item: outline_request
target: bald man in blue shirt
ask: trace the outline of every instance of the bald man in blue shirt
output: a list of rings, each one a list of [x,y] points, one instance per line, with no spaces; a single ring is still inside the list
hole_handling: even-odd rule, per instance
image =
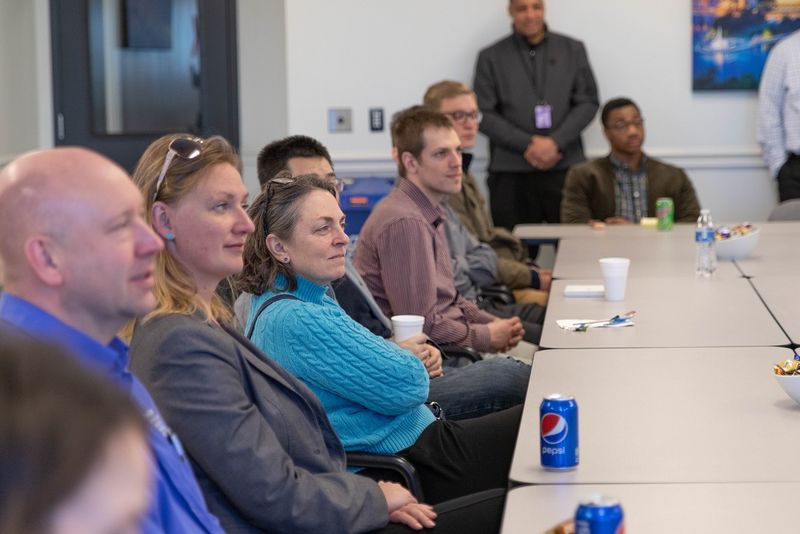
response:
[[[138,379],[128,371],[127,345],[115,335],[129,321],[151,310],[156,303],[152,293],[155,256],[164,246],[143,220],[143,199],[125,171],[103,156],[82,148],[58,148],[25,154],[0,171],[0,260],[4,267],[5,292],[0,297],[0,332],[8,331],[61,345],[83,364],[107,375],[136,400],[150,424],[149,441],[153,452],[155,481],[151,507],[141,526],[143,533],[223,533],[218,520],[209,512],[179,440],[162,419],[152,399]]]

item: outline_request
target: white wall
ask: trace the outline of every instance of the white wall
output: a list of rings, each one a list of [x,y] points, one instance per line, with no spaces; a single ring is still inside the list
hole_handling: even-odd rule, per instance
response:
[[[367,125],[367,108],[377,106],[385,107],[387,120],[393,112],[419,101],[428,84],[446,77],[470,82],[477,51],[510,31],[505,0],[407,0],[400,2],[372,0],[291,0],[286,2],[286,42],[288,133],[305,133],[319,138],[333,151],[338,173],[391,172],[388,133],[369,133]],[[688,169],[704,205],[710,207],[718,220],[764,219],[776,201],[775,187],[760,159],[755,134],[755,93],[716,93],[696,94],[691,92],[690,1],[622,0],[549,0],[547,18],[552,29],[580,38],[586,43],[598,82],[602,101],[625,93],[639,102],[647,119],[646,151]],[[353,107],[354,133],[327,133],[326,110],[331,107]],[[607,146],[596,121],[583,136],[590,156],[604,154]],[[485,166],[486,144],[476,147],[478,171]]]
[[[0,5],[0,98],[0,166],[19,153],[41,146],[51,146],[50,136],[42,135],[43,117],[49,115],[49,103],[41,101],[50,95],[49,76],[49,40],[40,42],[42,21],[47,21],[47,0],[1,0]],[[40,89],[47,91],[46,96]]]
[[[267,142],[287,135],[286,43],[284,0],[238,0],[239,65],[240,145],[244,167],[245,179],[252,194],[256,194],[259,188],[256,169],[256,157],[258,152]]]
[[[508,33],[507,0],[239,0],[239,56],[242,153],[249,187],[256,192],[255,157],[265,143],[289,133],[305,133],[319,138],[330,147],[340,174],[392,173],[388,133],[369,133],[367,125],[367,108],[385,107],[387,122],[393,112],[419,101],[426,86],[446,77],[470,82],[476,51]],[[603,100],[625,93],[639,102],[647,119],[647,152],[686,168],[698,189],[703,204],[711,208],[717,220],[764,219],[776,201],[775,186],[761,161],[754,134],[756,97],[754,93],[691,93],[690,1],[686,0],[548,0],[548,20],[552,29],[580,38],[586,43]],[[0,13],[0,161],[32,147],[52,145],[48,0],[1,0]],[[354,133],[328,134],[325,111],[330,107],[353,107]],[[584,135],[589,156],[598,156],[607,149],[596,121]],[[480,174],[486,164],[486,145],[483,139],[476,149],[475,169]]]

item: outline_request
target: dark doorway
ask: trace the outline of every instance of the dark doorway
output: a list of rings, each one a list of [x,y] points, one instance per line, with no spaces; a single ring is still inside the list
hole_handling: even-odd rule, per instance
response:
[[[103,153],[130,171],[149,143],[167,133],[188,132],[201,136],[222,135],[238,147],[239,139],[236,10],[235,0],[51,0],[51,19],[54,97],[54,137],[56,145],[82,145]]]

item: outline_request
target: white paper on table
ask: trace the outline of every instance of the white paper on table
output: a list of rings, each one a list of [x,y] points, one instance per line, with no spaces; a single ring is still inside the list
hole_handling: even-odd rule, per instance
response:
[[[600,284],[590,285],[583,285],[571,284],[564,287],[564,296],[573,298],[580,297],[588,298],[597,297],[603,297],[605,293],[604,285]]]
[[[635,325],[632,319],[613,323],[610,320],[606,321],[599,321],[591,319],[582,319],[580,320],[568,319],[556,321],[559,327],[566,330],[576,331],[579,326],[585,324],[587,329],[598,328],[614,328],[631,326]]]

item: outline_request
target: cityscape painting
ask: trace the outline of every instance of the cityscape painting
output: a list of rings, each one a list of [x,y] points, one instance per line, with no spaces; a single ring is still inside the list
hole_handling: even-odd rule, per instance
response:
[[[693,91],[740,90],[757,90],[762,70],[769,52],[776,43],[800,27],[800,0],[692,0],[693,78]]]

